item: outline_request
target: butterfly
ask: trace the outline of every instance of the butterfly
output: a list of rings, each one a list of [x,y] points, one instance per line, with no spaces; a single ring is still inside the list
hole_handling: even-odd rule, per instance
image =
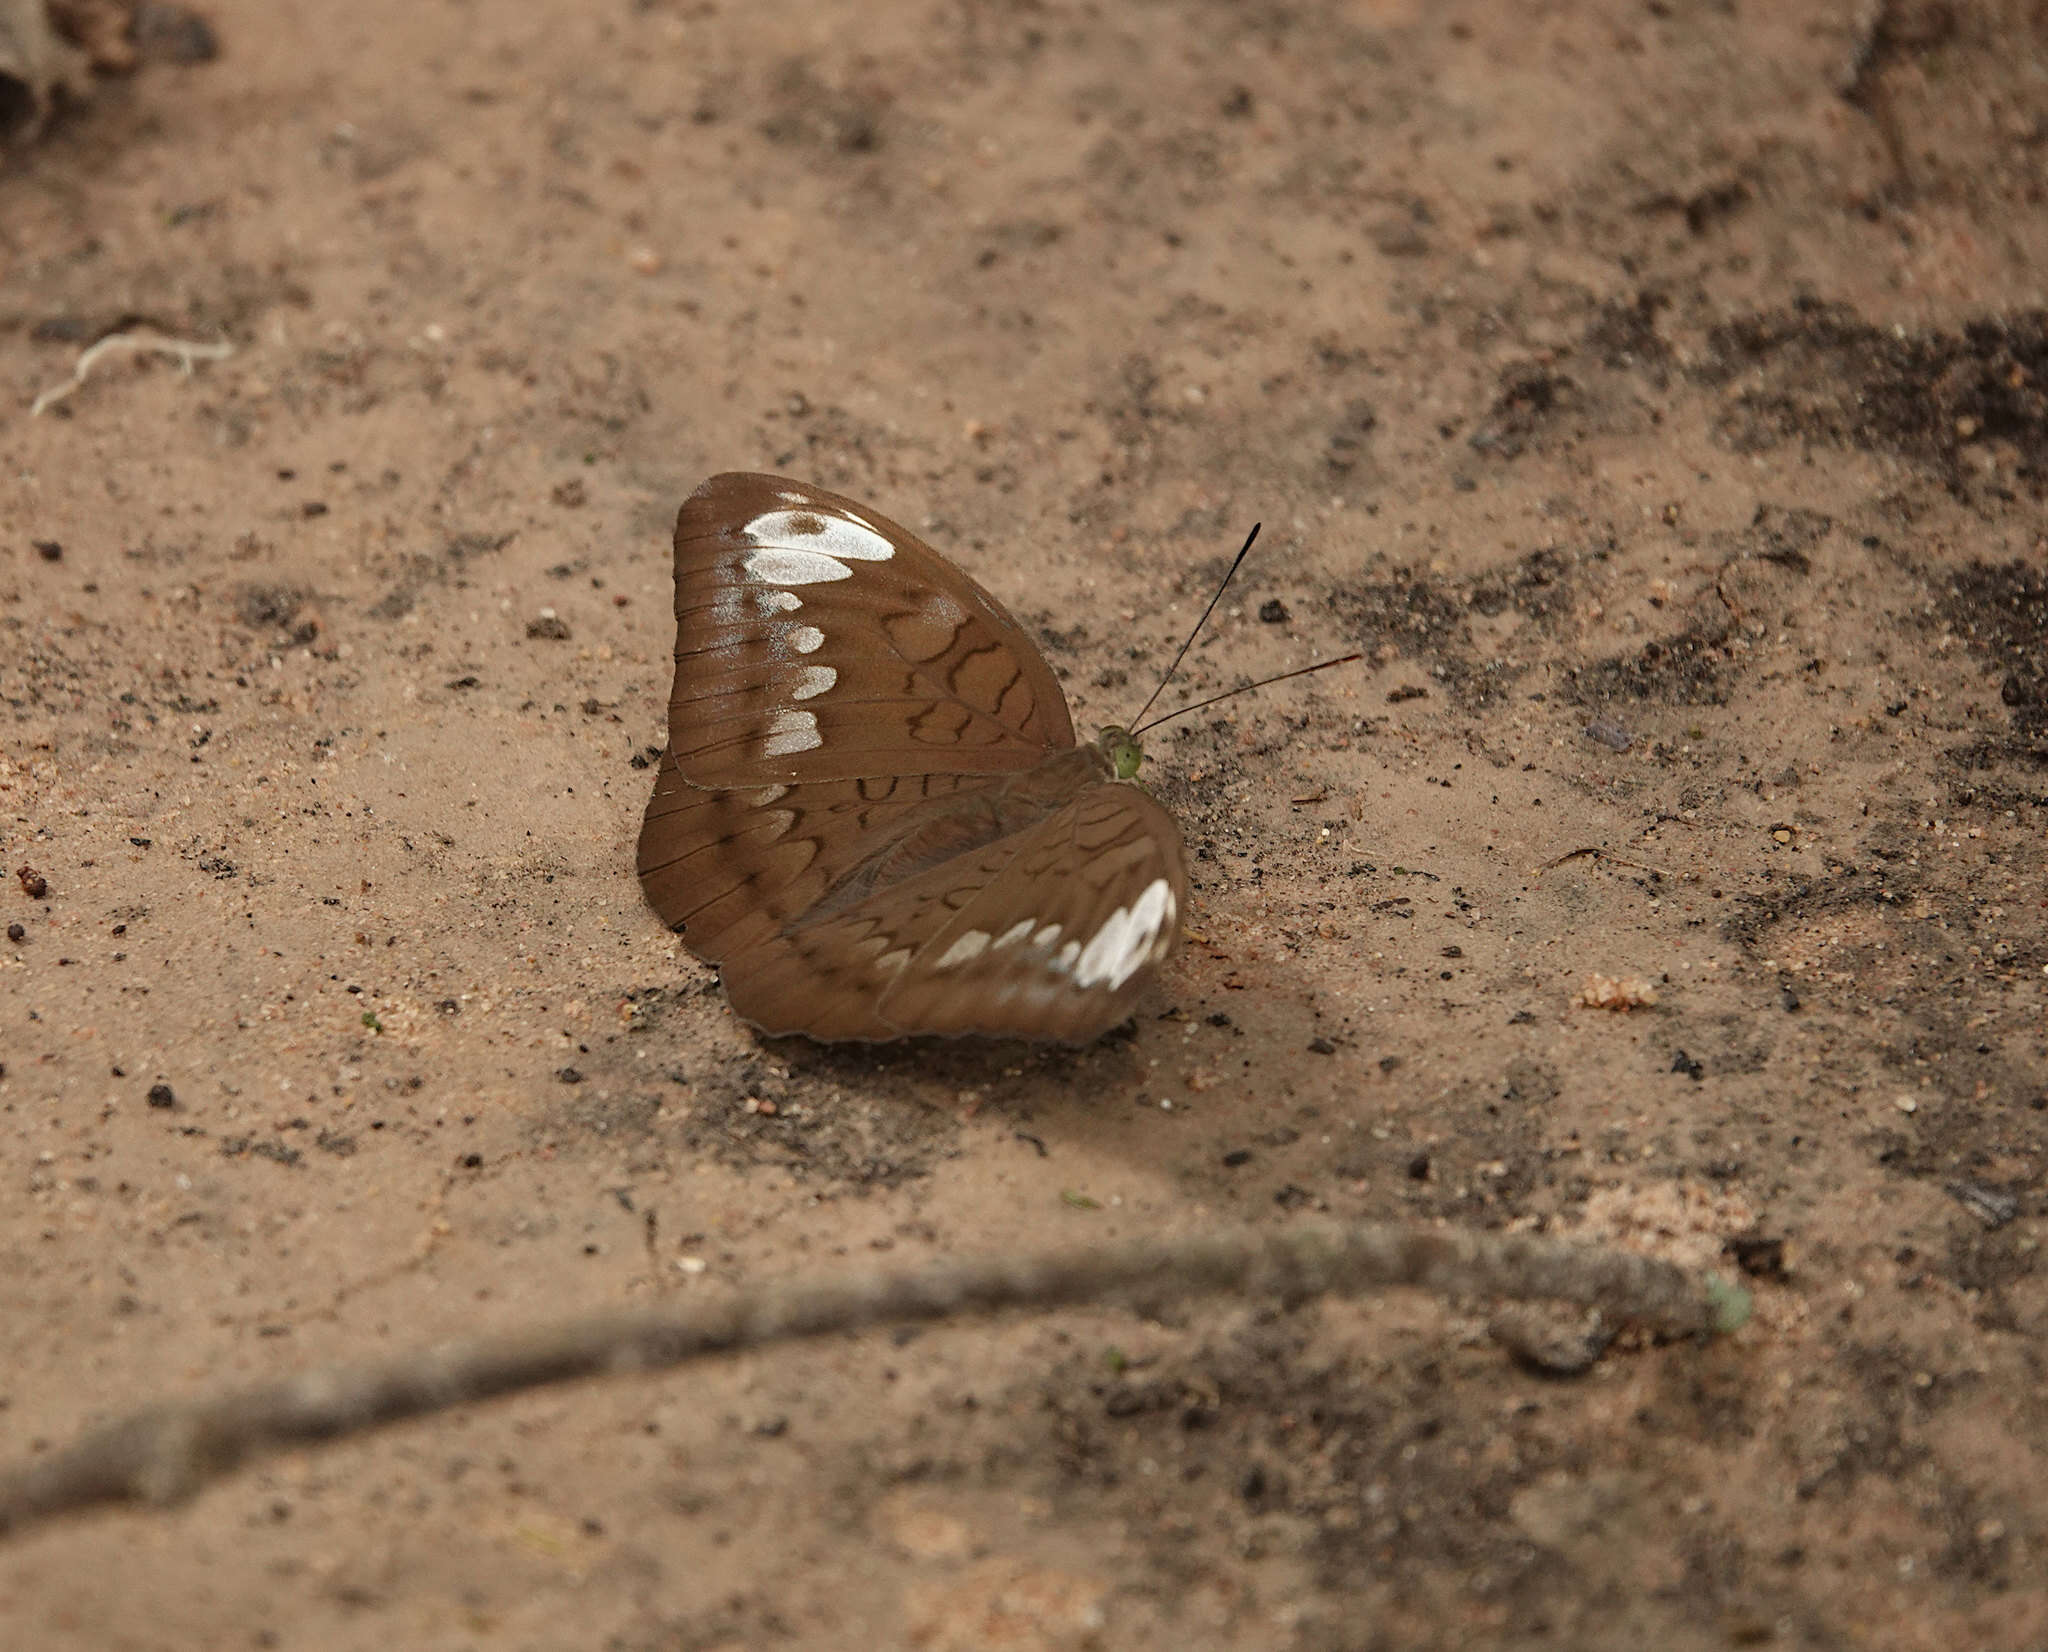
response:
[[[1142,755],[1137,737],[1116,725],[1079,744],[1058,679],[1030,637],[994,595],[899,524],[855,501],[802,482],[754,473],[720,473],[681,506],[675,533],[676,666],[666,748],[638,842],[637,871],[647,900],[698,958],[718,966],[731,1008],[763,1032],[832,1041],[975,1034],[1086,1043],[1124,1020],[1177,943],[1189,887],[1182,836],[1170,814],[1135,781]]]

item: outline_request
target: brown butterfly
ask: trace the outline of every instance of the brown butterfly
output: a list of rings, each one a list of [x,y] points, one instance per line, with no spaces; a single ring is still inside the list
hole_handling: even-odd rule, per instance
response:
[[[1177,940],[1187,894],[1185,855],[1176,823],[1136,781],[1139,741],[1117,726],[1078,746],[1060,686],[1042,655],[997,598],[894,521],[835,493],[775,476],[730,472],[710,478],[681,508],[675,534],[677,641],[669,741],[639,839],[638,872],[648,900],[698,957],[718,965],[733,1009],[763,1031],[831,1040],[886,1040],[921,1034],[982,1034],[1086,1042],[1123,1020]]]

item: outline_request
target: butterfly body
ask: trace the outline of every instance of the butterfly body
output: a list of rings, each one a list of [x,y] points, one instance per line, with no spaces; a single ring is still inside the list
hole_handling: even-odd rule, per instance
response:
[[[775,477],[730,472],[710,479],[682,507],[676,531],[677,666],[668,745],[642,830],[637,867],[649,901],[699,957],[719,965],[733,1009],[763,1030],[833,1040],[972,1033],[1085,1042],[1123,1019],[1175,942],[1186,899],[1185,853],[1171,816],[1136,783],[1137,741],[1115,727],[1080,745],[1052,669],[998,600],[887,517],[827,491]]]

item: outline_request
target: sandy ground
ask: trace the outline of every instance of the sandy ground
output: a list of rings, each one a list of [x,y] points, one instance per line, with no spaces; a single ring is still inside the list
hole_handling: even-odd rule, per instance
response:
[[[70,1520],[0,1543],[0,1640],[49,1648],[1219,1648],[2048,1647],[2048,1195],[2048,541],[2048,23],[2037,4],[1152,4],[214,0],[221,60],[112,80],[0,173],[0,776],[0,1247],[0,1456],[20,1459],[133,1406],[425,1340],[857,1263],[1326,1214],[1583,1234],[1755,1272],[1757,1321],[1728,1342],[1623,1348],[1574,1382],[1528,1374],[1486,1338],[1484,1303],[1212,1304],[1157,1322],[1110,1310],[850,1338],[485,1407],[254,1467],[179,1509]],[[1191,693],[1359,646],[1370,661],[1176,724],[1151,771],[1193,852],[1192,936],[1132,1032],[1080,1053],[975,1045],[852,1051],[756,1041],[640,901],[630,856],[668,693],[670,527],[680,499],[718,468],[776,468],[873,501],[970,567],[1035,629],[1086,727],[1134,709],[1251,520],[1268,537],[1194,665]],[[226,361],[112,360],[43,418],[28,405],[116,322],[235,345]],[[1571,1006],[1589,972],[1651,979],[1660,1002],[1623,1015]]]

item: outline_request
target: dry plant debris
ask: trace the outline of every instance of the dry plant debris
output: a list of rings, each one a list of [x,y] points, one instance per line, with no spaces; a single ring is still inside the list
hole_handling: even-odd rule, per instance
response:
[[[181,1501],[249,1459],[294,1445],[330,1441],[436,1411],[575,1379],[671,1368],[706,1355],[861,1328],[1019,1306],[1042,1309],[1115,1299],[1154,1310],[1174,1300],[1223,1290],[1274,1302],[1408,1285],[1443,1294],[1569,1301],[1673,1335],[1730,1334],[1747,1321],[1752,1304],[1743,1288],[1639,1254],[1508,1234],[1377,1225],[1304,1224],[1277,1231],[1243,1230],[1176,1240],[1145,1240],[1017,1257],[942,1262],[911,1270],[798,1281],[665,1311],[595,1316],[526,1332],[438,1344],[382,1363],[319,1368],[283,1382],[188,1404],[156,1407],[117,1421],[30,1465],[0,1473],[0,1533],[99,1504],[136,1500],[158,1505]]]

